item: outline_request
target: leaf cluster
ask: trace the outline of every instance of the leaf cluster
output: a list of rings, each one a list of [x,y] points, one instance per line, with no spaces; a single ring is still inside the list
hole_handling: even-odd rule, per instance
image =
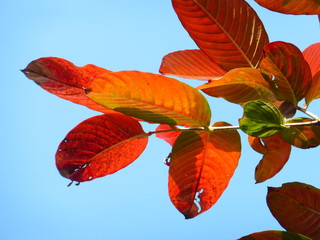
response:
[[[320,97],[320,43],[316,43],[301,52],[297,47],[290,43],[278,41],[270,42],[262,22],[252,7],[244,0],[172,0],[173,7],[181,23],[199,48],[173,52],[163,57],[159,72],[164,75],[137,71],[124,71],[114,72],[91,64],[79,67],[64,59],[53,57],[41,58],[31,62],[22,72],[45,90],[59,97],[87,107],[103,114],[88,119],[82,122],[69,132],[60,144],[56,153],[56,166],[62,176],[78,183],[88,181],[114,173],[126,167],[138,158],[146,147],[150,136],[154,135],[168,142],[173,148],[165,163],[169,166],[169,196],[174,206],[187,218],[195,217],[211,208],[218,200],[228,185],[237,167],[241,152],[241,141],[238,129],[247,134],[250,146],[263,156],[255,171],[255,181],[259,183],[274,177],[288,161],[293,146],[304,149],[320,146],[320,133],[319,118],[307,110],[310,103]],[[295,182],[285,184],[278,188],[268,187],[267,204],[272,214],[287,231],[269,231],[252,234],[240,239],[320,239],[320,190],[307,184]],[[222,121],[211,124],[211,107],[200,91],[210,96],[223,98],[227,101],[243,106],[243,116],[239,120],[239,126],[234,126]],[[307,14],[320,15],[320,2],[315,0],[277,0],[273,1],[255,0],[258,4],[271,10],[287,14]],[[176,79],[163,75],[207,81],[195,89]],[[141,126],[140,121],[158,125],[154,131],[146,133]],[[303,112],[309,118],[294,118],[297,111]],[[304,107],[298,106],[302,100],[306,101]]]

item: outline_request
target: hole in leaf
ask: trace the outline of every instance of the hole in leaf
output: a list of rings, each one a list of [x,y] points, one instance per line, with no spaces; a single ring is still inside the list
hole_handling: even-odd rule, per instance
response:
[[[201,203],[200,205],[201,200],[200,195],[201,194],[204,192],[204,189],[200,189],[196,194],[195,197],[194,202],[198,209],[198,213],[200,213],[202,210]]]
[[[63,142],[68,142],[68,140],[66,139],[64,139]]]
[[[164,164],[168,166],[170,166],[171,156],[171,152],[164,160]]]
[[[90,180],[94,177],[90,176],[89,175],[88,180]]]
[[[270,82],[275,88],[279,88],[278,87],[276,80],[276,76],[272,75],[270,75],[269,78],[271,82]]]

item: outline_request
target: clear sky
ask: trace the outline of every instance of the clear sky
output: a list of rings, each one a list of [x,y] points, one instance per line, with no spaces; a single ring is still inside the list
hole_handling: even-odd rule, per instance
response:
[[[265,183],[254,185],[254,168],[262,157],[249,148],[243,133],[243,150],[239,166],[228,188],[215,206],[195,219],[187,220],[172,206],[167,193],[167,166],[162,163],[170,151],[169,145],[153,136],[150,140],[147,149],[139,159],[128,167],[115,174],[76,186],[66,187],[70,181],[60,176],[55,167],[54,156],[60,142],[69,131],[80,122],[98,113],[47,93],[19,72],[31,61],[41,57],[53,56],[67,59],[80,66],[90,63],[115,71],[124,70],[137,70],[157,73],[163,55],[176,50],[191,49],[196,47],[176,17],[169,0],[124,0],[120,1],[100,0],[11,0],[0,2],[0,62],[2,90],[1,144],[0,191],[0,239],[7,240],[31,239],[36,240],[93,239],[97,240],[110,239],[118,240],[135,239],[200,239],[233,240],[253,232],[282,229],[270,213],[265,202],[267,186],[277,187],[286,182],[299,181],[320,187],[319,170],[320,166],[319,149],[306,150],[294,149],[288,163],[280,174]],[[258,6],[249,0],[264,22],[271,41],[280,40],[294,43],[302,50],[309,45],[319,41],[319,23],[316,16],[291,16],[274,13]],[[222,120],[235,124],[242,115],[241,108],[223,100],[210,98],[213,114],[213,122]],[[320,115],[318,100],[311,104],[310,111]],[[144,125],[147,132],[155,126]],[[201,82],[185,81],[197,85]]]

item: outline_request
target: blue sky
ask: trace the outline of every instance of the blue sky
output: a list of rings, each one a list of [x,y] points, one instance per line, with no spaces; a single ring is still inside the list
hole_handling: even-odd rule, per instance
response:
[[[34,240],[73,239],[112,239],[116,240],[131,239],[208,239],[231,240],[257,231],[283,229],[270,214],[265,203],[267,185],[276,187],[286,182],[299,181],[320,187],[318,149],[305,151],[295,148],[288,163],[280,174],[265,183],[254,185],[254,168],[262,157],[247,146],[246,136],[242,134],[243,150],[239,166],[228,188],[215,206],[195,219],[187,220],[172,206],[167,193],[167,168],[162,161],[170,151],[170,146],[155,137],[151,138],[147,149],[139,159],[128,167],[115,174],[76,186],[67,187],[69,181],[59,175],[55,167],[54,155],[60,142],[69,131],[80,122],[97,113],[86,108],[58,98],[46,92],[25,77],[20,71],[30,62],[40,57],[53,56],[65,58],[79,66],[91,63],[114,71],[125,70],[137,70],[157,73],[162,56],[172,51],[195,48],[195,45],[179,22],[171,6],[171,1],[129,0],[117,1],[93,0],[89,1],[79,0],[35,0],[29,1],[13,0],[0,2],[1,15],[0,62],[3,91],[1,95],[3,108],[1,122],[1,142],[2,162],[0,170],[0,187],[2,194],[0,201],[0,238],[6,240],[30,239]],[[264,22],[271,41],[281,40],[294,43],[302,50],[309,45],[319,41],[319,24],[315,16],[291,16],[273,13],[258,6],[250,1]],[[241,108],[219,99],[210,98],[213,114],[213,121],[223,120],[235,124],[242,115]],[[310,111],[320,115],[318,99],[311,104]],[[144,125],[147,131],[155,126]],[[198,85],[193,80],[184,82]]]

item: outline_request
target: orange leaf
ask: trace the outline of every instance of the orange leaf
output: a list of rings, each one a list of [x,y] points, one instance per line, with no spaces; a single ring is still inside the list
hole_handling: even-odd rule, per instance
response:
[[[227,72],[220,67],[220,66],[215,63],[207,56],[200,50],[186,50],[182,51],[173,52],[163,57],[159,72],[166,75],[171,75],[179,77],[192,79],[205,80],[220,78],[222,76]]]
[[[311,101],[320,97],[320,47],[320,43],[316,43],[311,45],[303,51],[303,55],[307,62],[308,62],[311,69],[312,75],[313,76],[310,88],[306,96],[306,104],[309,105]]]
[[[185,29],[186,29],[191,37],[205,54],[225,70],[228,71],[235,68],[246,67],[256,67],[263,56],[262,49],[264,45],[268,43],[268,37],[263,25],[256,13],[249,4],[242,0],[229,1],[223,0],[172,0],[173,7]]]
[[[84,181],[90,181],[96,178],[111,174],[127,166],[140,156],[147,144],[148,139],[141,126],[137,120],[119,113],[114,114],[108,114],[96,116],[88,119],[82,122],[69,132],[58,148],[56,155],[56,165],[61,175],[73,181],[83,182]]]
[[[196,126],[208,126],[211,118],[211,113],[209,105],[206,99],[194,88],[175,79],[156,74],[134,71],[122,71],[105,74],[93,80],[87,91],[87,96],[99,104],[103,106],[136,118],[151,122],[173,125]]]
[[[22,70],[25,75],[47,91],[59,97],[87,107],[94,110],[106,113],[110,113],[111,111],[97,104],[87,97],[84,90],[91,83],[92,79],[100,75],[111,71],[90,64],[83,67],[77,67],[72,63],[64,59],[53,57],[48,57],[44,58],[41,58],[31,62],[24,70]]]
[[[175,126],[171,126],[166,124],[161,124],[155,129],[160,133],[156,133],[156,137],[157,137],[164,140],[172,146],[173,146],[176,140],[181,133],[181,131],[173,131],[175,128]],[[165,132],[168,131],[170,132]]]
[[[267,0],[255,0],[257,3],[264,7],[269,9],[270,10],[282,13],[289,14],[301,15],[304,14],[312,15],[316,15],[320,14],[320,4],[318,0],[271,0],[273,1]]]
[[[304,58],[301,52],[297,47],[292,44],[278,41],[268,44],[264,47],[264,51],[265,57],[261,62],[259,66],[262,73],[266,76],[265,78],[269,83],[274,93],[279,100],[283,100],[291,103],[296,106],[299,101],[305,97],[309,89],[312,77],[310,68],[308,64]]]
[[[250,101],[261,99],[271,102],[277,101],[275,97],[269,86],[268,82],[262,77],[259,70],[250,68],[244,68],[240,69],[235,69],[230,71],[225,75],[221,79],[212,81],[206,84],[199,86],[198,89],[200,89],[207,94],[211,96],[217,97],[221,97],[232,103],[243,104]]]
[[[290,155],[291,149],[291,145],[282,139],[281,134],[277,134],[271,137],[263,138],[258,138],[249,136],[249,142],[252,148],[256,151],[264,155],[262,159],[257,166],[255,170],[255,177],[256,183],[260,183],[265,181],[271,178],[277,174],[284,166],[288,160]]]
[[[187,218],[192,218],[204,212],[214,205],[226,188],[238,164],[241,149],[240,136],[236,130],[228,131],[215,131],[211,132],[207,131],[193,131],[183,132],[175,142],[171,155],[171,159],[169,173],[169,195],[172,202],[177,209]],[[223,126],[230,125],[220,121],[213,126]]]
[[[270,210],[273,215],[281,225],[282,227],[291,232],[302,234],[315,240],[320,239],[320,190],[310,185],[297,182],[283,184],[281,188],[268,188],[267,203]]]
[[[271,231],[266,231],[254,233],[244,237],[243,237],[238,240],[313,240],[305,236],[298,234],[288,232],[273,230],[269,230]]]

